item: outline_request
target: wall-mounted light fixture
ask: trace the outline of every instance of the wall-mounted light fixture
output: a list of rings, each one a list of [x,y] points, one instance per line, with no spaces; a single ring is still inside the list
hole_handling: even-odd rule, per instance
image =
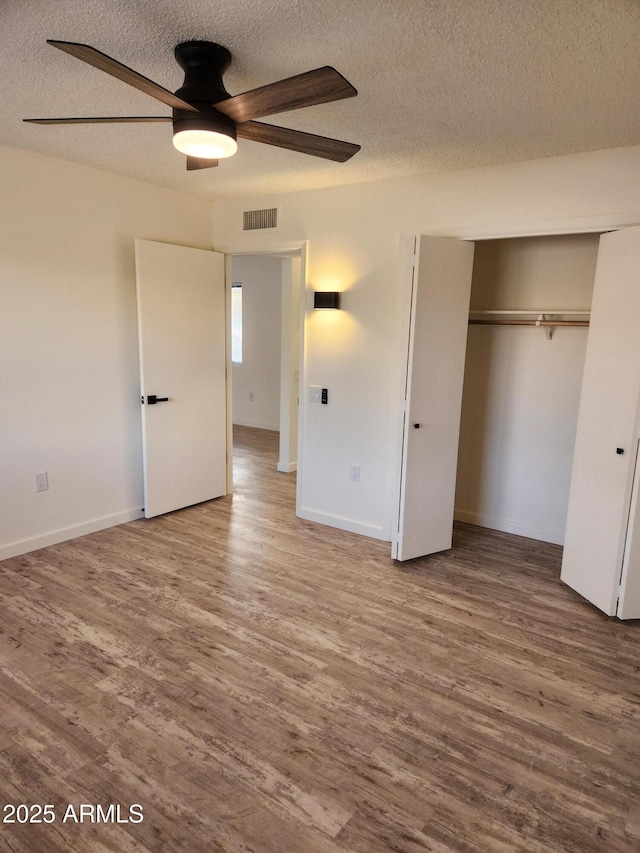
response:
[[[324,292],[314,292],[314,309],[340,309],[340,292],[330,292],[326,291]]]

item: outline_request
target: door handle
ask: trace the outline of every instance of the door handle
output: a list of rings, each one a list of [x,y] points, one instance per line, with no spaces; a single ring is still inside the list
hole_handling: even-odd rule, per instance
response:
[[[150,405],[162,402],[168,401],[170,399],[167,397],[159,397],[155,395],[147,395],[147,404]]]

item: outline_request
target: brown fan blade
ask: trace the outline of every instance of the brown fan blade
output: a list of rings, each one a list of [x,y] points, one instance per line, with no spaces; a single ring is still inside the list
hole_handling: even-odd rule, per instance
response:
[[[238,124],[237,135],[243,138],[339,162],[345,162],[360,150],[361,146],[359,145],[303,132],[253,121]]]
[[[47,43],[75,57],[153,97],[173,108],[199,112],[196,108],[163,87],[98,50],[84,44],[54,40],[48,39]]]
[[[187,156],[187,162],[186,166],[187,170],[199,170],[218,166],[218,160],[206,159]]]
[[[326,66],[273,83],[230,98],[214,105],[216,109],[238,122],[246,122],[255,118],[351,97],[357,95],[357,90],[340,74],[333,67]]]
[[[89,124],[112,123],[152,122],[170,122],[173,120],[169,117],[159,117],[146,116],[142,117],[85,117],[63,118],[45,118],[23,119],[24,122],[42,124]]]

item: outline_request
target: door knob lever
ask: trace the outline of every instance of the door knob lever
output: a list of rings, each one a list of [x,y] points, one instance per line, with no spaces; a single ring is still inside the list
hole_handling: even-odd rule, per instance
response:
[[[156,395],[147,395],[147,404],[150,405],[162,402],[168,401],[170,399],[167,397],[159,397]]]

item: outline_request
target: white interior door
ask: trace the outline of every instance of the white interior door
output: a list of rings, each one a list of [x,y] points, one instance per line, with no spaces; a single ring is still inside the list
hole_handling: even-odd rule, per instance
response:
[[[616,615],[638,439],[637,410],[640,393],[640,289],[638,275],[640,268],[640,226],[604,234],[600,240],[574,456],[561,580],[609,615]]]
[[[474,248],[474,244],[456,239],[421,236],[417,238],[413,266],[400,485],[398,535],[392,546],[392,556],[400,561],[451,548],[459,433]]]
[[[135,240],[141,383],[145,517],[151,517],[226,494],[227,438],[226,401],[226,346],[224,254],[143,240]]]

